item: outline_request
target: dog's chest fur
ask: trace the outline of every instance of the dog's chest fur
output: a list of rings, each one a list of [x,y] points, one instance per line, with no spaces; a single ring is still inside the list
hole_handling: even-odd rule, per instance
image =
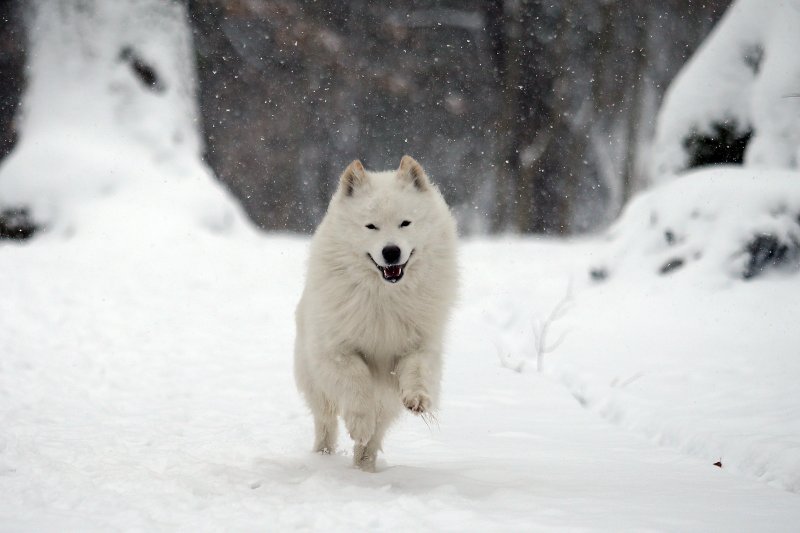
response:
[[[381,290],[356,290],[350,294],[350,304],[336,309],[338,329],[336,335],[341,342],[354,348],[368,360],[379,362],[394,360],[420,348],[425,334],[422,310],[413,305],[415,299],[400,299],[389,297]],[[386,287],[386,289],[395,290],[400,287]]]

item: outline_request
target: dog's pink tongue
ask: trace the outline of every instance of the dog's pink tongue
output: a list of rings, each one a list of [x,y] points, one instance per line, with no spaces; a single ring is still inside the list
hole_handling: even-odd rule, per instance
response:
[[[402,273],[402,265],[393,265],[384,268],[384,276],[386,279],[399,277]]]

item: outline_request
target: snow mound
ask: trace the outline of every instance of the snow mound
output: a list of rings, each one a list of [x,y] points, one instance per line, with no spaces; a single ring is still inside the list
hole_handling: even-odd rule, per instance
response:
[[[181,4],[162,0],[119,0],[114,2],[71,0],[56,3],[41,1],[34,5],[30,36],[29,78],[21,118],[21,140],[0,168],[0,212],[21,214],[59,234],[66,234],[130,222],[139,233],[163,232],[168,224],[164,217],[173,217],[176,228],[203,227],[218,231],[231,229],[242,217],[236,204],[215,180],[201,158],[201,141],[197,125],[193,52],[185,9]]]
[[[791,171],[765,170],[719,166],[692,172],[640,195],[629,204],[621,217],[609,231],[606,257],[591,270],[592,279],[601,280],[611,276],[632,277],[657,274],[670,276],[691,271],[703,276],[720,277],[721,273],[731,277],[749,279],[771,270],[796,272],[800,266],[800,173]]]
[[[759,0],[738,0],[732,5],[692,59],[685,66],[670,86],[658,117],[650,172],[656,181],[668,180],[676,173],[692,167],[716,163],[735,163],[782,168],[797,168],[800,161],[800,76],[800,64],[797,60],[797,51],[800,46],[800,1],[766,2]]]
[[[800,362],[797,356],[800,333],[795,324],[800,309],[799,284],[786,276],[770,276],[753,283],[711,283],[689,276],[677,275],[666,284],[657,279],[613,280],[580,293],[577,304],[557,327],[571,332],[550,360],[550,369],[570,389],[581,404],[604,418],[655,443],[697,458],[710,467],[720,461],[723,471],[760,480],[787,491],[800,492],[800,406],[795,401]]]

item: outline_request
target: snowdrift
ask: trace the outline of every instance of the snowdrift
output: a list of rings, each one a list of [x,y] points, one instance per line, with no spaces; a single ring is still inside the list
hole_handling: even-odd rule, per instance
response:
[[[59,235],[102,229],[109,222],[104,217],[113,213],[115,220],[128,220],[137,234],[150,235],[167,231],[167,215],[180,233],[200,227],[222,232],[241,224],[243,218],[236,204],[214,179],[202,160],[196,107],[193,50],[184,7],[178,3],[155,0],[84,1],[72,0],[64,2],[36,2],[33,11],[34,21],[31,25],[29,79],[23,102],[20,143],[0,168],[0,221],[27,232],[44,227]]]
[[[800,267],[800,172],[734,167],[715,167],[691,172],[640,195],[631,202],[607,235],[609,243],[605,257],[589,272],[596,281],[612,276],[635,277],[642,275],[680,276],[683,272],[692,272],[707,279],[726,277],[749,279],[771,271],[797,272]]]

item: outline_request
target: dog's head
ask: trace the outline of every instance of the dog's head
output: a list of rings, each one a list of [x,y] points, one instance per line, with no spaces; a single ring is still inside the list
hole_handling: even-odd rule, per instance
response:
[[[440,195],[418,162],[406,155],[402,158],[398,170],[382,172],[367,172],[359,160],[352,162],[341,175],[338,189],[333,199],[338,219],[337,229],[346,233],[345,245],[353,248],[349,252],[356,254],[373,275],[389,283],[398,283],[414,268],[414,264],[425,251],[431,239],[438,238],[436,225],[443,209],[449,213]]]

